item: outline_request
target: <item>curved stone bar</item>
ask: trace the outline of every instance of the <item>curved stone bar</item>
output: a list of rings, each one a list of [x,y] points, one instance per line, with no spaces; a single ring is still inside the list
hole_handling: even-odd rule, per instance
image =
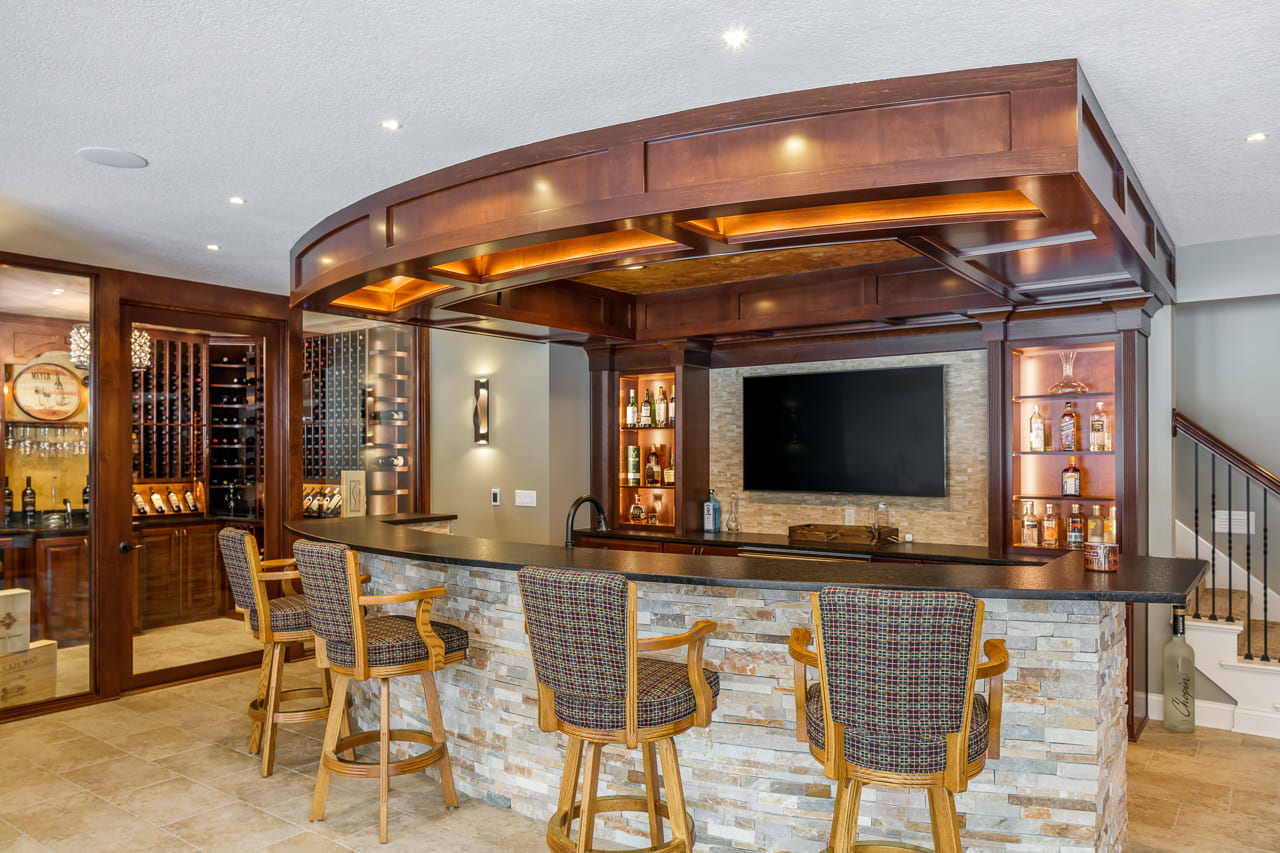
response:
[[[983,638],[1004,638],[1010,651],[1000,755],[957,798],[964,844],[985,850],[1120,850],[1126,829],[1124,600],[1164,601],[1187,595],[1205,569],[1201,561],[1132,559],[1115,575],[1085,575],[1072,555],[1042,567],[837,563],[570,549],[432,534],[367,518],[293,522],[290,529],[304,537],[344,542],[356,549],[377,593],[444,585],[449,593],[431,615],[469,630],[472,644],[467,661],[439,673],[439,690],[457,786],[462,792],[544,819],[555,810],[564,742],[536,725],[536,693],[514,570],[526,564],[622,571],[638,582],[641,635],[674,634],[707,617],[719,623],[706,648],[707,664],[721,672],[722,690],[711,728],[678,738],[682,775],[701,850],[818,851],[826,845],[834,790],[803,743],[797,743],[791,665],[785,645],[793,627],[812,627],[808,591],[830,582],[917,588],[968,588],[986,601]],[[860,838],[895,839],[932,846],[924,793],[867,789],[861,809]],[[606,752],[600,794],[640,794],[642,777],[636,754],[615,750]],[[645,827],[612,815],[600,823],[596,836],[637,847],[648,845]],[[421,696],[409,681],[394,685],[394,713],[421,727],[426,719]],[[373,723],[377,697],[362,693],[354,702],[359,728]]]

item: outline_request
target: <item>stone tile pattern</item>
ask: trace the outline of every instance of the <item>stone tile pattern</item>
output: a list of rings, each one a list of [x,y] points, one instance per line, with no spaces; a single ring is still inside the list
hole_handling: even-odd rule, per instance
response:
[[[786,535],[788,526],[810,523],[844,524],[844,507],[856,507],[857,524],[868,523],[870,509],[883,499],[890,505],[891,521],[918,541],[981,545],[987,544],[987,375],[985,350],[951,352],[710,370],[710,484],[722,502],[722,510],[727,518],[730,494],[739,494],[739,515],[743,531]],[[945,391],[947,403],[948,496],[940,498],[886,496],[746,492],[743,487],[742,378],[746,376],[926,366],[945,364]]]
[[[1125,833],[1124,606],[1112,603],[987,600],[983,637],[1007,639],[1012,666],[1006,675],[1002,757],[990,763],[957,800],[966,849],[1006,851],[1119,851]],[[719,624],[706,649],[707,665],[721,672],[722,691],[710,730],[695,730],[677,739],[686,793],[697,827],[700,851],[819,851],[827,844],[834,790],[804,745],[797,743],[791,665],[785,645],[793,627],[811,628],[810,598],[799,592],[640,583],[638,620],[642,636],[679,633],[705,617]],[[431,617],[469,628],[472,643],[467,660],[436,674],[456,781],[464,793],[545,821],[555,808],[565,740],[536,726],[536,693],[515,573],[506,570],[454,566],[361,554],[361,566],[372,575],[371,591],[379,593],[444,585],[450,594],[437,602]],[[927,805],[922,792],[870,788],[864,795],[860,819],[861,837],[891,839],[931,846]],[[640,752],[608,747],[601,776],[602,794],[641,792]],[[398,678],[392,684],[394,726],[427,726],[419,684]],[[647,838],[644,821],[610,816],[596,836],[641,848]],[[376,693],[366,688],[358,693],[356,715],[359,729],[376,726]]]

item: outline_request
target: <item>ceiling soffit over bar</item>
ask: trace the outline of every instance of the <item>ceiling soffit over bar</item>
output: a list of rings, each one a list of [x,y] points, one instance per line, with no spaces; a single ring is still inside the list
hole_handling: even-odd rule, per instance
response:
[[[629,301],[673,299],[688,288],[728,281],[715,266],[738,254],[808,247],[752,271],[780,277],[817,272],[819,247],[897,243],[940,276],[972,284],[966,293],[949,292],[948,302],[1032,307],[1051,294],[1054,301],[1072,298],[1071,281],[1087,282],[1079,296],[1093,299],[1139,287],[1166,303],[1173,299],[1173,243],[1073,59],[830,87],[701,108],[540,142],[469,161],[381,191],[325,219],[300,240],[292,251],[291,305],[316,309],[329,305],[420,324],[454,320],[470,306],[479,317],[513,309],[488,295],[539,290],[537,323],[594,334],[644,335],[643,327],[627,319]],[[585,281],[614,290],[609,317],[575,307],[575,288],[589,288]],[[893,311],[870,321],[890,323],[921,313],[900,300]],[[831,281],[858,262],[831,258]]]

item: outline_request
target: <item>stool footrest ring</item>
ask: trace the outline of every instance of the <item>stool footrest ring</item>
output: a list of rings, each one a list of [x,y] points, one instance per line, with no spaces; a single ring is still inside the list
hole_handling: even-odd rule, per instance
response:
[[[337,757],[361,745],[380,743],[380,731],[362,731],[338,740],[332,752],[324,751],[321,758],[324,767],[336,775],[354,778],[379,778],[381,764],[377,761],[353,761]],[[388,771],[390,776],[404,775],[418,772],[437,763],[446,755],[446,744],[437,744],[428,733],[419,730],[391,729],[387,735],[390,742],[411,742],[425,745],[431,748],[417,755],[389,762]]]
[[[934,853],[930,848],[904,843],[899,843],[876,840],[869,840],[860,842],[855,842],[854,849],[857,853],[901,853],[901,851],[908,851],[908,853]],[[832,849],[829,845],[820,853],[832,853]]]
[[[569,832],[573,823],[580,817],[581,801],[574,803],[571,809],[557,812],[549,819],[546,840],[552,853],[577,853],[576,843],[570,839]],[[647,815],[649,802],[643,797],[617,796],[597,798],[595,809],[597,816],[602,813],[632,811]],[[684,843],[676,838],[662,844],[643,848],[628,848],[626,853],[680,853],[687,850]],[[660,801],[656,805],[656,811],[665,820],[670,820],[668,803]],[[686,812],[683,816],[687,823],[691,846],[695,836],[693,818]],[[590,848],[588,853],[605,853],[597,848]]]
[[[329,712],[329,706],[327,702],[323,705],[289,711],[277,711],[274,715],[274,720],[278,723],[295,723],[326,719]],[[324,692],[319,688],[297,688],[280,692],[279,702],[286,702],[309,698],[324,698]],[[261,722],[266,719],[265,700],[254,699],[249,703],[247,715],[255,722]]]

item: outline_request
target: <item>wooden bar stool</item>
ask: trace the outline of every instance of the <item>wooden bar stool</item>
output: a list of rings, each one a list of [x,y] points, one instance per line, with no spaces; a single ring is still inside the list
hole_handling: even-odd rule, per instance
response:
[[[810,632],[795,628],[789,648],[794,661],[798,741],[810,743],[810,751],[837,786],[830,845],[825,851],[849,853],[855,848],[860,794],[864,784],[926,789],[931,816],[934,843],[937,853],[958,853],[961,849],[954,799],[983,768],[988,755],[998,759],[1003,674],[1009,665],[1003,640],[989,639],[984,647],[988,662],[977,661],[984,604],[967,594],[935,591],[903,591],[833,586],[811,596],[818,651],[809,650]],[[921,850],[913,845],[867,842],[856,844],[859,851]],[[988,696],[975,695],[975,679],[990,679]],[[806,667],[819,669],[819,682],[807,685]]]
[[[249,704],[248,715],[253,722],[249,747],[251,754],[262,753],[262,777],[272,774],[277,727],[281,723],[294,723],[325,719],[329,714],[330,683],[328,670],[321,669],[321,687],[283,690],[284,654],[288,645],[313,639],[305,598],[292,585],[299,577],[292,559],[261,561],[256,538],[244,529],[227,527],[218,532],[219,547],[237,611],[243,612],[247,629],[264,647],[260,676],[255,698]],[[282,711],[282,703],[312,697],[323,697],[323,704],[299,710]],[[287,594],[271,598],[266,585],[270,581],[279,581]]]
[[[602,812],[647,811],[651,846],[642,849],[648,853],[689,853],[694,849],[694,822],[686,811],[674,736],[694,726],[708,727],[719,693],[719,674],[702,668],[704,639],[717,627],[713,621],[703,620],[681,635],[644,639],[636,637],[636,585],[616,574],[525,567],[518,576],[537,683],[539,727],[545,732],[562,731],[569,737],[557,811],[548,822],[547,843],[550,850],[563,853],[592,851],[594,820]],[[642,745],[646,797],[596,797],[602,748],[611,743],[625,744],[629,750]],[[685,664],[636,656],[638,652],[681,648],[688,647]],[[659,801],[655,744],[661,761],[667,801]],[[588,752],[580,802],[576,797],[585,742]],[[673,839],[664,842],[663,819],[670,821]],[[577,841],[571,840],[572,823],[579,821]]]
[[[322,749],[310,819],[323,820],[330,776],[379,779],[380,841],[386,843],[390,777],[413,773],[438,764],[445,805],[450,809],[458,806],[433,672],[465,658],[469,637],[463,629],[430,619],[432,600],[447,593],[444,587],[386,595],[361,595],[362,578],[355,553],[344,545],[299,540],[293,545],[313,630],[324,643],[323,650],[336,681]],[[417,674],[421,679],[431,732],[390,728],[390,677]],[[380,724],[378,730],[344,735],[341,730],[351,680],[378,679],[380,690]],[[365,616],[364,606],[397,604],[417,601],[416,616],[392,615]],[[391,742],[404,741],[426,745],[429,749],[399,761],[390,761]],[[372,742],[380,745],[378,762],[366,762],[337,756]]]

